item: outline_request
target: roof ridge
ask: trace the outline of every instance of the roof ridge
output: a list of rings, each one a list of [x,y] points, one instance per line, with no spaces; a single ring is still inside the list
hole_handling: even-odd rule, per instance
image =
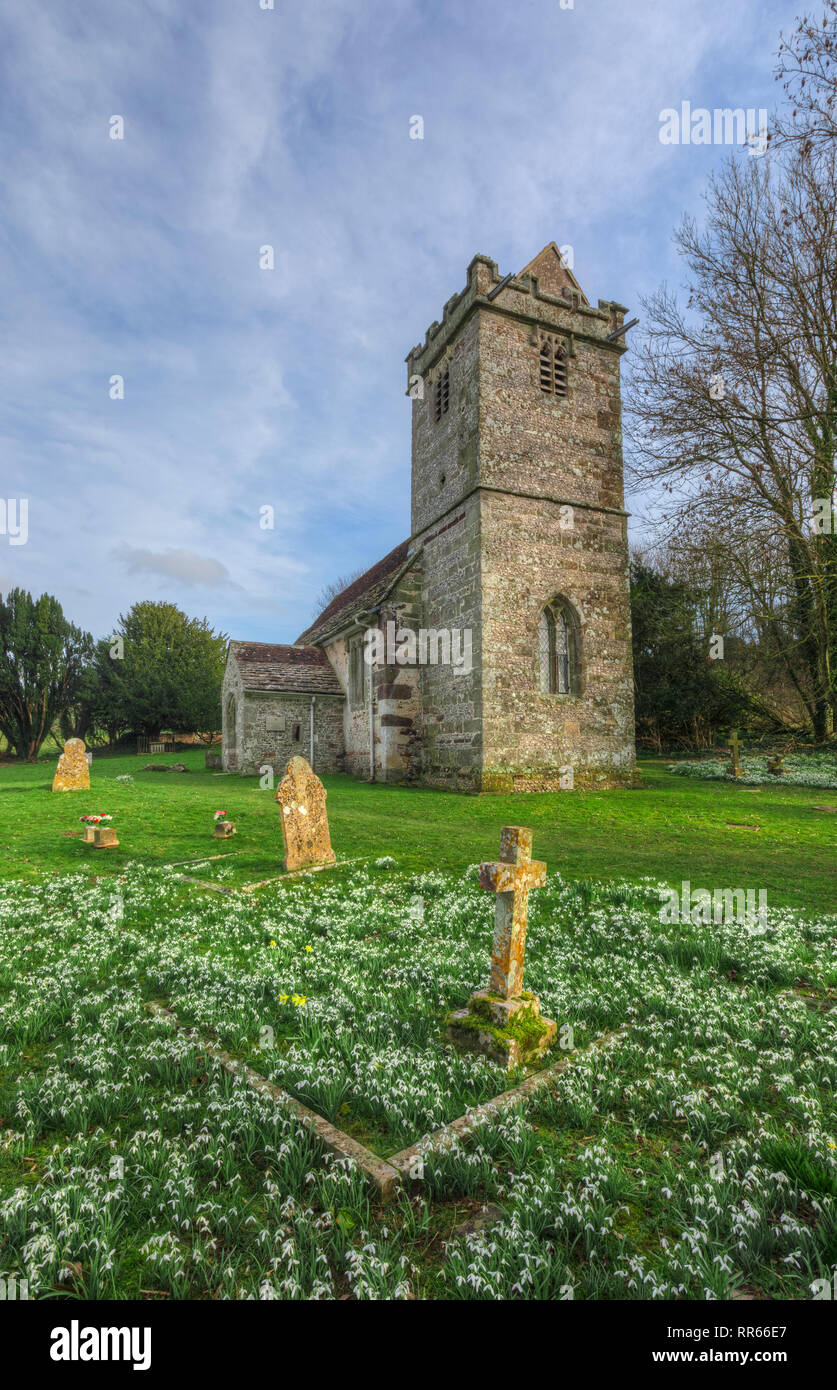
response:
[[[270,659],[269,654],[276,654],[274,659],[285,658],[304,660],[320,663],[324,655],[321,649],[313,644],[285,643],[270,643],[241,639],[235,639],[230,641],[230,649],[234,651],[237,658],[245,660],[259,660]],[[248,656],[246,652],[252,652],[253,656]]]

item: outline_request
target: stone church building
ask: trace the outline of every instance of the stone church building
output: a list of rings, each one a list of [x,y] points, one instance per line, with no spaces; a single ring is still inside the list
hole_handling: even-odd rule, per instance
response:
[[[621,451],[620,359],[625,350],[623,305],[601,299],[593,308],[552,242],[519,275],[501,277],[494,261],[478,254],[468,267],[467,282],[407,358],[407,393],[412,399],[412,535],[334,598],[292,646],[232,641],[223,686],[223,768],[250,775],[269,764],[279,773],[295,753],[307,757],[317,771],[473,791],[528,791],[632,785],[636,782],[627,535]]]

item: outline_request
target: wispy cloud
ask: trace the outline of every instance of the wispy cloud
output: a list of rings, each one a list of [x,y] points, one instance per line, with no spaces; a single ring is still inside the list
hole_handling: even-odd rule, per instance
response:
[[[6,0],[0,22],[7,74],[0,90],[5,193],[0,249],[0,434],[4,494],[30,497],[30,541],[0,554],[0,574],[60,597],[72,618],[99,633],[111,629],[117,613],[163,584],[167,596],[241,637],[288,640],[304,627],[323,581],[376,559],[409,533],[409,416],[403,358],[463,281],[472,254],[487,251],[505,271],[518,270],[550,239],[574,245],[576,274],[592,298],[613,296],[630,305],[661,278],[678,279],[669,236],[685,205],[699,213],[698,189],[719,151],[663,148],[657,139],[659,111],[686,98],[702,105],[773,105],[772,56],[778,30],[791,23],[797,0],[715,0],[625,4],[623,0],[577,0],[571,12],[551,0],[452,4],[437,0],[333,0],[261,10],[257,0],[155,1],[121,7],[104,0]],[[124,400],[111,400],[107,384],[116,373],[124,378]],[[125,140],[108,138],[112,115],[125,118]],[[425,140],[408,139],[413,114],[424,117]],[[259,269],[259,247],[274,249],[274,270]],[[263,506],[274,507],[274,529],[258,525]]]

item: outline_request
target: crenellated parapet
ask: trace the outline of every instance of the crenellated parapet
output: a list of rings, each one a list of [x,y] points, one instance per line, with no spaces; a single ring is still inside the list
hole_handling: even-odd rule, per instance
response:
[[[514,318],[529,327],[533,342],[541,330],[555,333],[566,339],[569,355],[574,355],[576,341],[592,342],[620,356],[626,349],[625,340],[614,336],[623,325],[627,309],[615,301],[599,299],[596,307],[591,306],[557,248],[552,242],[520,275],[501,275],[496,261],[483,254],[476,254],[468,266],[466,287],[446,301],[441,322],[435,321],[428,327],[423,344],[418,344],[407,354],[408,388],[411,380],[432,370],[473,313],[482,310]],[[542,271],[541,275],[533,268],[537,265]]]

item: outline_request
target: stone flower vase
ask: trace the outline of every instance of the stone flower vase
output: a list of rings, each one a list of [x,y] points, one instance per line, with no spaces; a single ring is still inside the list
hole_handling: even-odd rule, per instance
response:
[[[97,847],[116,847],[119,843],[115,829],[110,826],[87,826],[84,831],[83,842],[91,844]]]
[[[215,823],[214,832],[214,838],[229,838],[236,833],[236,827],[232,822],[226,821],[219,821]]]

